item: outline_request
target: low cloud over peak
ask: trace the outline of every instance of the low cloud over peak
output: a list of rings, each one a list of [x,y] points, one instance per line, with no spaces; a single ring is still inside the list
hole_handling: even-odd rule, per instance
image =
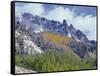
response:
[[[22,13],[25,12],[32,13],[34,15],[38,15],[42,17],[46,17],[48,19],[52,20],[56,20],[62,22],[63,20],[64,19],[71,23],[75,28],[79,29],[87,35],[88,39],[92,40],[96,40],[96,7],[79,6],[75,6],[63,5],[65,6],[61,5],[55,5],[45,4],[47,5],[43,4],[39,4],[29,3],[25,3],[21,5],[21,3],[16,3],[16,14]],[[50,8],[51,7],[53,8]]]

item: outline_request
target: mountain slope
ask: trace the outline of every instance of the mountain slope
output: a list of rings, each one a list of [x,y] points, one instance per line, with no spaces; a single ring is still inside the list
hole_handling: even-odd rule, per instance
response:
[[[76,70],[92,69],[96,69],[97,67],[96,56],[97,50],[96,45],[97,47],[97,42],[93,40],[92,41],[87,38],[87,37],[81,30],[74,28],[73,24],[68,24],[66,20],[62,20],[64,21],[62,23],[58,21],[53,20],[49,20],[43,17],[36,16],[29,13],[24,13],[19,16],[16,16],[15,19],[15,53],[16,57],[15,62],[17,66],[20,66],[25,68],[30,69],[37,72],[50,72],[59,71]],[[28,72],[30,72],[29,70]]]
[[[70,43],[71,39],[69,37],[65,36],[61,36],[58,34],[51,33],[47,32],[43,32],[42,35],[45,42],[48,42],[54,44],[56,47],[57,45],[59,49],[59,47],[64,47],[64,48]]]
[[[16,22],[20,22],[25,28],[26,30],[30,30],[30,31],[35,33],[44,32],[52,32],[57,33],[61,35],[65,35],[69,36],[74,39],[80,41],[84,43],[89,43],[88,39],[85,34],[83,34],[80,30],[76,30],[73,26],[72,24],[68,25],[66,20],[62,20],[64,21],[61,23],[57,21],[51,20],[45,19],[47,18],[36,16],[31,15],[33,14],[28,13],[24,13],[21,15],[22,16],[18,18],[17,16],[16,19],[17,17]]]
[[[71,24],[69,25],[66,20],[62,20],[64,21],[61,23],[57,21],[53,20],[49,20],[43,17],[35,16],[31,15],[33,14],[28,13],[24,13],[21,15],[16,17],[16,23],[15,21],[16,30],[20,32],[22,31],[22,32],[26,33],[30,34],[28,36],[29,37],[31,38],[29,40],[33,42],[29,42],[33,44],[31,45],[34,45],[33,43],[37,43],[35,45],[37,45],[41,49],[45,50],[42,48],[47,48],[43,46],[53,45],[51,46],[57,48],[59,49],[60,48],[64,50],[66,47],[67,49],[67,46],[74,50],[74,52],[80,56],[81,58],[88,57],[89,55],[89,53],[95,53],[92,51],[96,51],[96,41],[89,41],[85,34],[82,31],[75,29],[73,25]],[[45,44],[46,40],[48,43],[49,44]],[[26,34],[25,35],[27,36]],[[29,36],[30,35],[32,36]]]

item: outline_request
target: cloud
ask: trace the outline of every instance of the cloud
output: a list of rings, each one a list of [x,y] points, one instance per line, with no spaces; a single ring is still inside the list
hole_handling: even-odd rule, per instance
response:
[[[48,19],[52,19],[57,20],[61,22],[64,20],[62,19],[71,20],[72,20],[75,15],[75,13],[74,13],[67,8],[66,9],[63,7],[58,7],[54,9],[49,12],[46,16]]]
[[[36,4],[30,3],[22,6],[18,6],[17,3],[15,9],[16,9],[15,13],[16,11],[16,14],[27,12],[32,13],[34,15],[39,15],[39,16],[44,13],[44,9],[42,4]],[[20,3],[19,3],[20,5],[22,4]]]
[[[76,29],[80,29],[83,33],[87,35],[88,39],[92,40],[96,40],[96,16],[92,16],[91,14],[84,14],[86,13],[78,15],[77,15],[74,8],[73,10],[72,8],[72,10],[68,8],[65,8],[61,6],[59,7],[57,7],[49,12],[46,16],[45,14],[45,17],[52,20],[52,19],[55,20],[62,22],[64,18],[65,19],[69,22],[68,23],[74,24],[73,25]]]
[[[76,17],[73,23],[75,26],[77,28],[84,32],[90,40],[96,40],[96,17],[91,15],[87,15],[85,16],[80,16]]]

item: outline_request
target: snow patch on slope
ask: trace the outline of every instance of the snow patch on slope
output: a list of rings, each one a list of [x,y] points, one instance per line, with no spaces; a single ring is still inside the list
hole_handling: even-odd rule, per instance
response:
[[[39,27],[35,30],[33,31],[36,33],[38,33],[43,32],[43,28],[41,27]]]
[[[28,54],[41,53],[42,53],[42,50],[39,48],[41,47],[39,47],[33,42],[29,40],[24,40],[24,49],[27,53],[28,51]]]

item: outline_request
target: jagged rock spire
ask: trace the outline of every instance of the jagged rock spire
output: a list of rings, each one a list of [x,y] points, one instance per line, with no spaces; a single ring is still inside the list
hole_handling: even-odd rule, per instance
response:
[[[66,26],[68,25],[66,20],[64,18],[63,23],[63,25]]]

